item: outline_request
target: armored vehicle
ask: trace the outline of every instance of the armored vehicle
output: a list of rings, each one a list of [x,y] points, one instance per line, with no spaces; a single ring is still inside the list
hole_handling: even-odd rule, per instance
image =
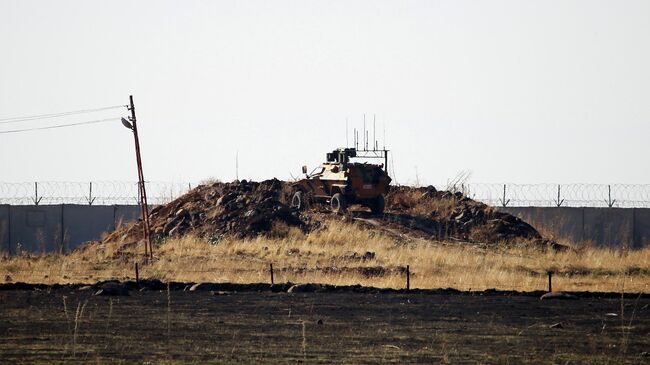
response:
[[[384,196],[387,192],[391,179],[383,169],[384,164],[354,163],[349,160],[358,156],[355,148],[340,148],[327,154],[327,161],[307,175],[307,167],[303,166],[302,171],[307,177],[292,184],[293,194],[291,202],[292,207],[299,210],[303,209],[312,202],[329,203],[334,213],[345,212],[349,204],[359,204],[370,208],[373,214],[383,214],[385,204]]]

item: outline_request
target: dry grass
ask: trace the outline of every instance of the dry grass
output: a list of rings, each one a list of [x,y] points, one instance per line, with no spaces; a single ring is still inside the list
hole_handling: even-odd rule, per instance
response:
[[[434,215],[443,218],[450,218],[454,210],[458,205],[458,201],[453,198],[431,199],[423,198],[423,194],[421,191],[413,190],[407,190],[394,195],[392,199],[391,205],[397,207],[404,209],[405,213],[415,216],[429,216]]]
[[[404,267],[408,264],[411,270],[411,287],[416,288],[443,288],[450,287],[466,290],[480,290],[491,288],[526,291],[546,289],[546,271],[554,270],[554,289],[572,291],[603,291],[650,292],[650,249],[635,251],[617,251],[591,248],[580,251],[556,252],[524,248],[483,249],[476,246],[419,240],[396,241],[391,237],[347,223],[330,220],[324,228],[307,234],[281,225],[274,227],[272,238],[259,237],[247,240],[223,239],[216,244],[191,236],[166,240],[157,247],[155,263],[141,266],[140,275],[144,278],[154,278],[166,281],[252,283],[269,281],[268,264],[274,264],[276,282],[309,282],[342,285],[362,284],[367,286],[401,288],[405,286]],[[91,245],[65,256],[53,255],[6,258],[0,259],[0,273],[5,281],[41,283],[88,283],[109,279],[134,279],[133,262],[141,256],[133,244],[113,244]]]

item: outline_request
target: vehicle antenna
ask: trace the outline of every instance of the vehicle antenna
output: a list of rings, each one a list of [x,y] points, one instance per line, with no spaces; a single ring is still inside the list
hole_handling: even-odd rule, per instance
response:
[[[376,114],[373,114],[373,151],[376,150],[377,143],[376,136]]]
[[[346,148],[349,148],[349,144],[348,129],[348,119],[346,116]]]
[[[368,151],[369,134],[369,132],[370,131],[366,130],[366,134],[365,136],[366,140],[365,145],[365,150]]]
[[[362,145],[366,150],[367,145],[366,138],[367,140],[366,125],[366,116],[364,112],[363,117],[363,133],[364,141]]]

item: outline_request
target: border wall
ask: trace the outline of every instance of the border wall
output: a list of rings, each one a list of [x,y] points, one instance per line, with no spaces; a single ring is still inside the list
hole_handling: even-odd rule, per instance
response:
[[[512,214],[527,222],[540,231],[543,235],[556,240],[570,242],[578,246],[583,245],[591,245],[600,247],[637,249],[650,246],[650,208],[614,208],[578,207],[497,207],[498,210]]]
[[[140,209],[138,205],[123,205],[101,206],[62,204],[60,205],[0,205],[0,250],[13,255],[20,251],[35,252],[55,252],[66,253],[86,242],[100,239],[102,234],[114,231],[120,224],[137,220],[140,215]]]
[[[86,242],[100,239],[102,234],[112,232],[121,224],[137,220],[140,215],[139,205],[84,205],[62,204],[60,205],[0,205],[0,250],[13,255],[20,251],[35,252],[54,252],[67,253]],[[498,210],[512,214],[529,223],[547,237],[564,242],[569,242],[579,245],[591,245],[601,247],[638,249],[644,247],[650,247],[650,208],[538,207],[497,207]]]

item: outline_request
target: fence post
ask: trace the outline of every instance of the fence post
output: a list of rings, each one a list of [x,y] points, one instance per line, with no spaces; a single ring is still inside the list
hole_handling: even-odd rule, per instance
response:
[[[406,290],[409,291],[410,289],[410,265],[407,265],[406,268]]]
[[[510,201],[510,199],[506,200],[506,184],[504,184],[503,187],[503,196],[501,200],[501,203],[503,207],[507,207],[507,205]]]
[[[548,271],[548,291],[549,293],[552,292],[552,271]]]
[[[33,200],[33,201],[35,205],[39,205],[40,202],[42,198],[38,196],[38,182],[36,182],[34,183],[35,191],[35,196]]]
[[[556,203],[555,201],[557,207],[559,207],[563,204],[564,200],[565,199],[561,199],[561,186],[562,185],[558,184],[557,189],[557,198]]]
[[[135,272],[136,284],[139,284],[139,271],[138,264],[136,261],[135,266]]]
[[[92,205],[95,199],[92,195],[92,182],[89,182],[89,195],[87,200],[90,206],[91,205]]]
[[[273,265],[272,263],[268,264],[270,265],[270,273],[271,281],[271,285],[274,285],[274,278]]]

